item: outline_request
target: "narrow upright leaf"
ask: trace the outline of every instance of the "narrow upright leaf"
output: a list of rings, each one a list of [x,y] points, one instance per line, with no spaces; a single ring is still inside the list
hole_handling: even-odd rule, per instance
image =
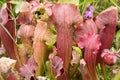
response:
[[[100,36],[100,40],[102,45],[101,44],[100,50],[98,54],[97,60],[99,61],[97,62],[101,62],[102,61],[100,56],[102,51],[104,50],[102,49],[106,49],[110,48],[111,45],[115,34],[116,29],[116,25],[118,16],[118,12],[116,7],[111,7],[107,9],[102,12],[95,18],[95,22],[98,28],[100,28],[100,33],[99,31]]]
[[[81,23],[82,21],[82,16],[81,16],[79,11],[77,7],[78,6],[76,6],[72,4],[55,4],[53,3],[50,7],[49,5],[49,10],[51,14],[49,16],[49,12],[48,14],[51,21],[52,19],[53,23],[57,26],[57,46],[59,58],[60,56],[64,62],[64,64],[65,72],[68,73],[68,70],[71,58],[72,50],[72,25],[76,24],[77,23]],[[69,15],[67,14],[72,13]]]
[[[5,27],[10,34],[9,36],[8,33],[3,29],[3,27],[0,25],[0,37],[3,44],[6,50],[9,57],[18,61],[18,63],[16,63],[17,66],[16,67],[18,68],[18,63],[21,63],[19,61],[18,51],[17,50],[16,44],[15,41],[13,41],[13,39],[15,40],[15,27],[14,27],[14,23],[13,20],[10,20],[7,22],[7,24],[5,24]],[[10,35],[13,35],[10,37]],[[11,37],[13,37],[11,38]],[[12,38],[14,38],[12,39]]]
[[[92,19],[88,19],[86,20],[82,23],[75,29],[74,36],[74,40],[78,43],[78,47],[79,47],[84,50],[84,59],[86,63],[86,65],[88,69],[89,73],[93,80],[98,80],[97,74],[96,71],[96,58],[99,48],[101,44],[99,35],[97,33],[97,29],[96,25]]]
[[[44,70],[44,66],[46,58],[48,54],[47,53],[47,45],[44,43],[49,43],[53,45],[56,41],[55,35],[51,32],[50,31],[48,25],[47,27],[47,23],[41,21],[37,23],[37,25],[35,29],[34,36],[33,44],[34,52],[34,56],[35,60],[38,65],[39,69],[38,67],[39,71],[38,69],[38,75],[41,75],[42,74]]]

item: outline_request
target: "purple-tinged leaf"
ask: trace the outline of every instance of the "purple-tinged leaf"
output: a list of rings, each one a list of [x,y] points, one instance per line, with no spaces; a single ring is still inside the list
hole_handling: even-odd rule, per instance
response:
[[[97,56],[97,60],[98,62],[102,62],[102,60],[100,56],[103,50],[103,49],[107,49],[110,48],[111,45],[115,34],[116,29],[116,25],[118,16],[118,12],[116,7],[111,7],[107,9],[102,12],[95,18],[95,22],[98,28],[100,28],[100,33],[99,31],[100,36],[100,40],[102,45],[101,44],[100,50]]]
[[[50,55],[49,58],[51,61],[52,65],[56,72],[56,77],[57,79],[59,75],[60,76],[64,74],[64,73],[63,60],[59,57],[54,55]]]
[[[33,72],[35,72],[35,68],[37,68],[33,65],[29,64],[25,65],[22,65],[24,66],[20,68],[20,75],[23,79],[24,77],[28,80],[31,80],[31,77],[34,77],[35,73]]]
[[[75,5],[71,4],[54,4],[53,2],[52,6],[49,6],[48,13],[49,11],[51,12],[47,14],[51,17],[49,17],[57,27],[57,46],[59,58],[60,56],[64,62],[64,68],[66,73],[68,73],[68,70],[71,58],[72,50],[72,25],[76,24],[77,23],[81,23],[82,21],[82,16],[80,14],[79,10]],[[70,14],[70,15],[67,14],[71,13]],[[51,7],[51,11],[50,9]]]
[[[9,36],[7,32],[3,29],[2,25],[0,25],[0,37],[3,44],[7,52],[9,57],[13,59],[18,60],[17,56],[18,58],[18,53],[16,45],[14,41],[12,40],[15,39],[15,29],[13,20],[9,20],[7,23],[6,25],[5,23],[5,27],[13,38],[13,39]],[[18,63],[21,63],[19,62],[17,63],[16,64],[17,69],[18,67]]]
[[[90,76],[91,76],[93,80],[97,80],[98,78],[96,74],[96,67],[95,69],[96,63],[96,59],[97,53],[101,44],[100,42],[100,38],[98,34],[96,34],[97,32],[96,26],[93,20],[92,19],[88,19],[86,20],[76,28],[74,34],[75,32],[74,36],[75,34],[74,38],[76,42],[77,42],[79,47],[83,49],[84,49],[84,58],[86,62],[86,65],[90,74]]]
[[[10,57],[14,59],[13,57],[14,57],[16,56],[12,54],[16,53],[14,51],[14,47],[15,43],[13,41],[7,33],[1,26],[0,24],[0,36],[2,43],[3,41],[3,46],[4,44],[6,51],[7,49],[8,54]],[[14,30],[14,24],[12,20],[9,20],[5,26],[6,29],[7,27],[7,29],[14,39],[15,37],[15,32],[14,34],[15,30],[14,32],[15,28]],[[12,49],[11,50],[11,48],[12,48]]]
[[[23,79],[24,77],[28,80],[31,80],[31,78],[34,78],[34,80],[35,80],[35,76],[35,72],[38,66],[37,65],[34,60],[33,56],[31,56],[30,59],[29,59],[27,64],[23,65],[20,69],[20,75]]]
[[[32,64],[37,66],[37,64],[36,63],[33,55],[32,54],[27,63],[28,64]]]
[[[115,54],[116,54],[116,52],[108,49],[104,49],[103,54],[102,52],[101,56],[103,59],[104,63],[110,66],[114,65],[116,62],[118,58],[117,57]]]
[[[84,54],[84,58],[87,64],[86,63],[89,72],[93,80],[98,80],[98,78],[96,72],[96,59],[97,53],[101,44],[100,42],[100,38],[99,35],[95,34],[87,34],[83,35],[80,39],[80,43],[79,41],[78,46],[81,48],[85,48]]]
[[[100,38],[99,35],[95,34],[86,34],[82,36],[81,36],[79,41],[78,46],[79,47],[83,49],[83,48],[87,49],[86,48],[91,50],[93,54],[96,54],[97,53],[99,48],[101,44],[100,42]],[[94,44],[93,45],[93,43],[94,43]]]
[[[83,23],[82,23],[75,29],[74,34],[74,40],[77,42],[79,42],[80,37],[84,35],[85,34],[92,34],[97,32],[97,29],[95,24],[93,20],[91,19],[86,19],[88,20],[84,20]]]
[[[50,73],[54,76],[56,76],[54,77],[58,80],[69,80],[69,79],[65,73],[63,64],[64,64],[63,60],[58,56],[56,56],[57,54],[57,50],[55,46],[53,49],[53,52],[49,55],[50,63],[50,67],[49,67],[51,72]]]

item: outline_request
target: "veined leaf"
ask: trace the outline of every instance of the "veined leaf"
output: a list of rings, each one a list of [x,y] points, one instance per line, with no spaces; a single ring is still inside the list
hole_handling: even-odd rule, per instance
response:
[[[95,68],[96,64],[96,59],[97,53],[99,49],[101,44],[100,42],[100,38],[98,34],[97,33],[97,29],[96,25],[92,19],[86,19],[86,21],[85,19],[83,23],[82,23],[75,29],[74,34],[74,39],[78,44],[79,47],[84,50],[84,60],[86,61],[86,65],[88,69],[90,75],[92,79],[93,80],[98,80],[98,77],[96,73],[96,66]]]
[[[18,70],[19,65],[20,64],[20,61],[19,61],[18,51],[17,51],[17,48],[15,42],[12,40],[15,39],[15,27],[14,27],[14,23],[13,20],[9,20],[7,23],[7,24],[5,24],[5,27],[9,33],[9,34],[0,26],[0,37],[3,44],[8,54],[9,57],[16,60],[18,60],[18,63],[16,63],[16,66]],[[10,37],[10,35],[13,37],[13,39]],[[9,35],[10,34],[10,35]],[[12,48],[12,49],[11,49]]]
[[[20,77],[22,78],[26,78],[26,80],[31,80],[31,78],[34,78],[34,80],[35,80],[35,75],[36,70],[38,67],[38,66],[35,61],[33,55],[29,58],[29,59],[26,65],[25,63],[21,68],[20,66]]]
[[[49,44],[51,47],[56,41],[56,36],[50,31],[48,26],[46,22],[40,21],[37,23],[36,29],[35,27],[34,37],[33,44],[34,52],[34,56],[35,60],[38,65],[37,75],[41,75],[44,71],[44,65],[46,60],[47,54],[48,56],[47,51],[47,45],[45,43]]]
[[[101,57],[100,58],[101,52],[104,50],[102,49],[106,49],[110,48],[111,45],[113,41],[115,34],[116,29],[116,25],[118,17],[118,12],[117,7],[111,7],[105,10],[100,13],[99,14],[95,19],[96,26],[100,29],[99,33],[100,35],[100,39],[102,46],[101,44],[100,50],[97,56],[97,62],[102,62]]]
[[[49,18],[54,24],[57,28],[56,27],[57,31],[56,29],[57,33],[57,46],[59,58],[60,56],[64,62],[64,64],[65,72],[68,73],[68,70],[71,58],[72,50],[72,25],[76,24],[81,23],[83,19],[82,20],[82,15],[81,17],[78,7],[73,4],[54,4],[53,2],[52,6],[49,6],[48,8],[51,14],[49,15],[49,12],[48,14],[50,17]],[[63,77],[64,80],[67,77]],[[67,15],[70,13],[71,13],[71,15]]]
[[[105,79],[106,77],[106,73],[104,64],[102,58],[100,57],[103,50],[106,49],[110,48],[110,46],[111,46],[115,35],[116,27],[118,16],[118,12],[117,7],[111,7],[105,10],[100,13],[99,14],[95,19],[96,26],[100,29],[99,33],[100,37],[100,40],[102,45],[100,47],[99,51],[97,55],[97,63],[101,63],[101,64],[102,68],[101,66],[104,76]]]

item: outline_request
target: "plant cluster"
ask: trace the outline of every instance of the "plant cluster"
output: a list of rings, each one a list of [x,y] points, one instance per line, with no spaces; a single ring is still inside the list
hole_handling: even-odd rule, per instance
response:
[[[77,0],[76,1],[72,0],[68,1],[68,0],[62,1],[64,0],[56,0],[49,2],[48,1],[30,0],[22,1],[24,0],[8,0],[1,6],[0,11],[0,57],[1,55],[0,62],[0,80],[107,80],[111,79],[107,77],[107,72],[108,66],[114,66],[120,58],[119,54],[120,50],[119,51],[120,45],[119,47],[120,41],[120,32],[117,28],[119,20],[118,13],[119,6],[112,0],[111,1],[116,7],[112,6],[98,13],[96,12],[95,8],[98,3],[100,6],[99,0],[96,2],[91,2],[90,4],[86,4],[85,0],[81,1]],[[119,71],[113,70],[113,74],[115,74],[114,80],[120,80],[119,74],[120,76],[119,68],[116,69]],[[92,0],[88,0],[89,2]],[[117,35],[116,33],[117,30]],[[119,63],[117,66],[118,67]]]

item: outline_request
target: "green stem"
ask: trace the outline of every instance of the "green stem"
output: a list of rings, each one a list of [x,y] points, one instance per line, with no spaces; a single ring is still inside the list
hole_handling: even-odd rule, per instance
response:
[[[119,10],[120,8],[113,0],[112,0],[110,0],[111,3],[115,5]]]

